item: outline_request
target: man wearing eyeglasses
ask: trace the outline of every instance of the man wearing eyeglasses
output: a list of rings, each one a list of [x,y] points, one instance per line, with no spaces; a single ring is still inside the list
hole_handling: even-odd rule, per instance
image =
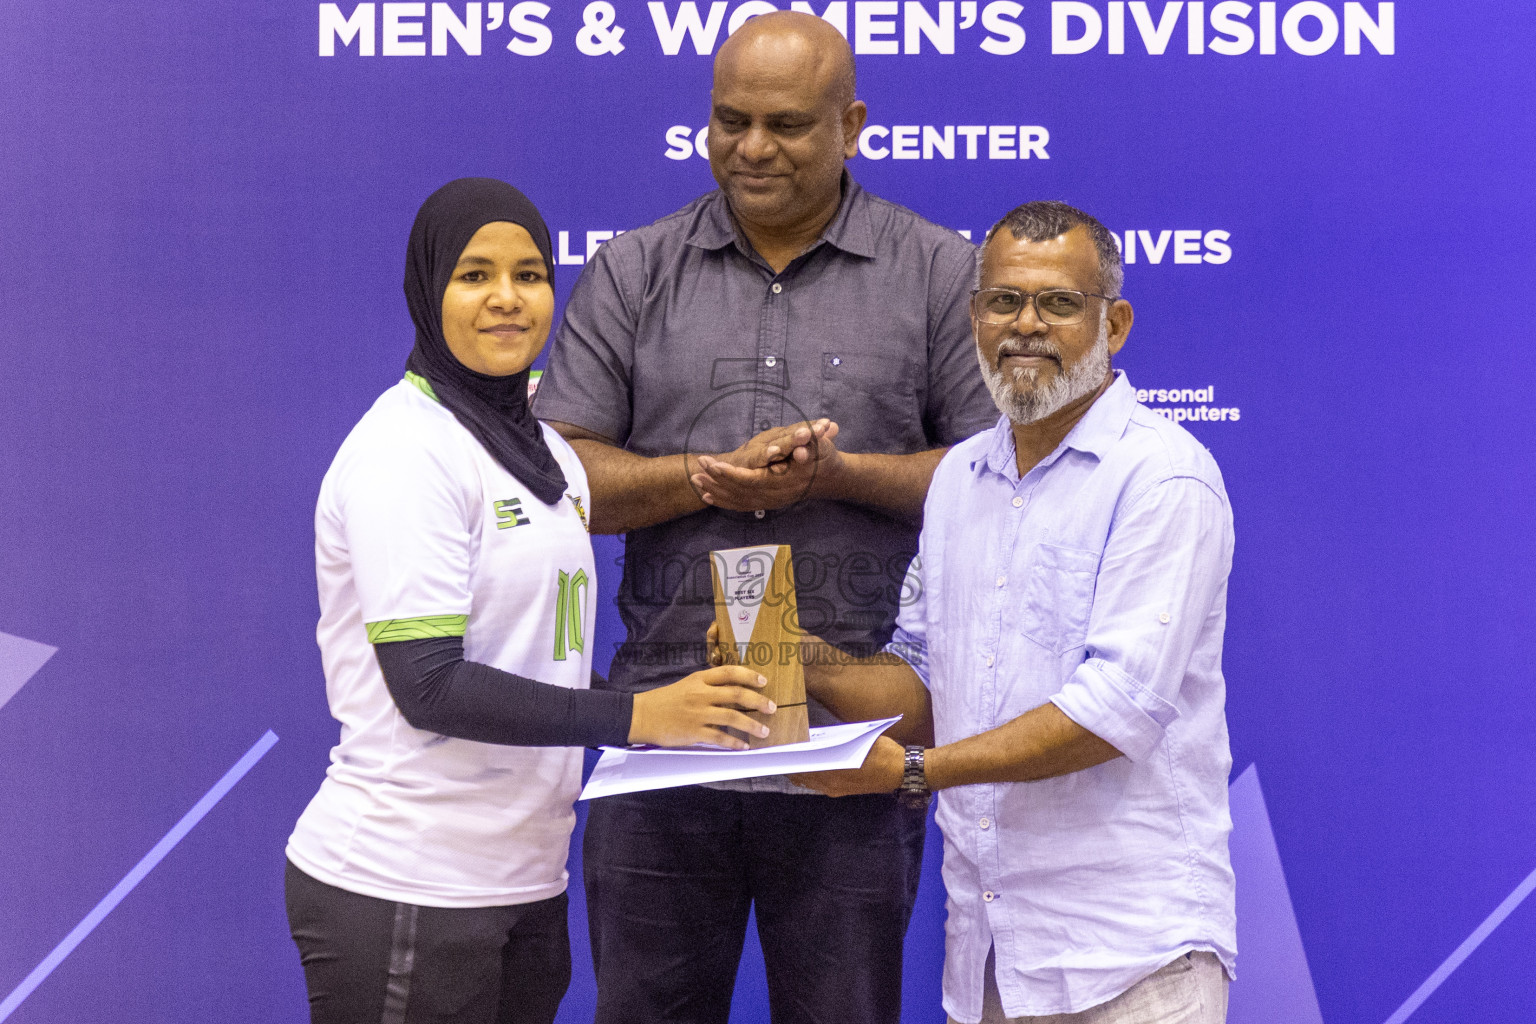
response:
[[[1124,374],[1110,367],[1133,326],[1133,307],[1120,296],[1122,269],[1114,239],[1097,220],[1065,204],[1038,202],[1018,207],[990,231],[982,251],[970,315],[983,374],[1002,417],[993,429],[954,446],[935,473],[925,506],[914,602],[903,607],[887,654],[851,665],[809,664],[807,689],[845,719],[905,714],[858,770],[798,777],[830,795],[898,791],[917,801],[938,790],[948,904],[944,1005],[953,1023],[1051,1020],[1070,1024],[1223,1022],[1235,951],[1234,883],[1227,850],[1229,752],[1221,656],[1234,531],[1223,480],[1209,453],[1181,427],[1140,406]]]

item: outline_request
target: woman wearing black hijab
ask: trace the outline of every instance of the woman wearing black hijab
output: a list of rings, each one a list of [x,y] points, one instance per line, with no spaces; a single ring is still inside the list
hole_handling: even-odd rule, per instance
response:
[[[527,402],[528,369],[549,336],[554,306],[549,231],[527,197],[501,181],[475,178],[452,181],[424,202],[410,235],[404,290],[417,333],[404,380],[384,393],[345,440],[323,482],[315,520],[321,615],[318,632],[332,714],[343,726],[325,780],[288,841],[286,886],[289,921],[304,964],[313,1024],[552,1022],[570,977],[565,866],[580,780],[581,746],[631,743],[746,745],[723,729],[767,732],[738,708],[772,711],[755,673],[739,668],[709,670],[640,696],[588,689],[596,571],[584,521],[589,492],[581,464],[564,440],[533,418]]]

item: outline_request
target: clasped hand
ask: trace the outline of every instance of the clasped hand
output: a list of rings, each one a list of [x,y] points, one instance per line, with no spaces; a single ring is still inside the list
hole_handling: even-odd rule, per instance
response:
[[[833,443],[839,429],[836,423],[824,417],[813,422],[771,428],[756,435],[732,452],[717,456],[699,455],[690,481],[704,502],[710,505],[736,511],[754,511],[780,508],[807,497],[816,478],[834,477],[842,467],[842,455]]]

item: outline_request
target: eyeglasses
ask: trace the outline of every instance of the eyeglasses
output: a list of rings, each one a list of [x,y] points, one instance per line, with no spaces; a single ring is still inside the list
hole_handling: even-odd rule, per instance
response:
[[[972,311],[977,320],[988,325],[1000,326],[1012,324],[1032,302],[1038,320],[1050,325],[1072,325],[1082,321],[1086,312],[1086,299],[1090,297],[1113,301],[1113,297],[1063,288],[1047,289],[1031,294],[1012,288],[997,287],[972,291]]]

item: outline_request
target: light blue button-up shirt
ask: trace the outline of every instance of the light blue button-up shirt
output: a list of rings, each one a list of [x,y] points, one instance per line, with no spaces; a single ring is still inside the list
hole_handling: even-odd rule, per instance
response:
[[[1078,1012],[1113,998],[1175,957],[1191,950],[1213,951],[1232,974],[1235,955],[1234,881],[1229,861],[1227,785],[1230,769],[1221,657],[1234,528],[1221,476],[1209,452],[1182,428],[1141,406],[1122,372],[1052,453],[1020,479],[1008,420],[954,447],[941,462],[928,494],[912,599],[902,610],[891,649],[911,662],[931,691],[937,740],[941,746],[995,728],[1048,701],[1125,755],[1087,770],[1037,782],[970,785],[941,792],[937,814],[945,845],[943,874],[948,893],[944,1009],[959,1022],[981,1019],[984,962],[994,946],[998,989],[1008,1017]]]

